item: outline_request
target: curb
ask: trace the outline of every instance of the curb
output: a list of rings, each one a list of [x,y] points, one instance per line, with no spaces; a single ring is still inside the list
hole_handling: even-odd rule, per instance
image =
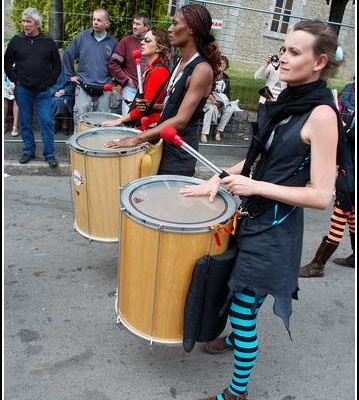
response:
[[[37,175],[50,176],[71,176],[71,165],[67,162],[59,162],[58,167],[53,169],[48,166],[47,162],[43,161],[32,161],[27,164],[21,164],[14,160],[4,160],[4,173],[11,176],[17,176],[22,175],[33,176]],[[196,168],[196,177],[202,179],[208,179],[214,174],[204,167],[198,166]]]
[[[27,164],[21,164],[17,161],[13,160],[4,160],[4,173],[11,175],[37,175],[60,176],[71,176],[71,165],[67,162],[60,162],[57,168],[51,169],[46,161],[31,161]]]
[[[70,161],[63,157],[58,157],[57,159],[59,164],[58,167],[53,169],[49,167],[48,163],[39,157],[31,161],[27,164],[20,164],[17,159],[9,158],[3,160],[3,172],[9,175],[32,175],[65,176],[71,176],[72,170]],[[243,146],[218,144],[199,144],[200,151],[203,156],[222,169],[236,163],[246,155],[247,147]],[[204,179],[210,178],[214,173],[197,161],[195,176]]]

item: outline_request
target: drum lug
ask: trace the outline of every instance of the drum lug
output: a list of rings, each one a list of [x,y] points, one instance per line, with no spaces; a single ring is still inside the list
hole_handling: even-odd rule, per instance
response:
[[[238,211],[238,219],[240,219],[240,218],[245,216],[247,217],[251,217],[249,213],[244,207],[240,207]]]

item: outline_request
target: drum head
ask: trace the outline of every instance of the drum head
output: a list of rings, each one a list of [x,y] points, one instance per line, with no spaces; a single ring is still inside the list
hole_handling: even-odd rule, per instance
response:
[[[121,117],[122,115],[117,114],[113,113],[99,112],[90,112],[83,114],[79,117],[80,121],[86,123],[95,127],[97,126],[100,127],[103,121],[111,119],[116,119]]]
[[[136,180],[128,184],[121,190],[120,201],[124,212],[133,219],[145,225],[166,231],[176,232],[181,231],[199,232],[208,231],[208,227],[214,224],[224,223],[233,216],[237,208],[237,203],[233,196],[223,189],[220,190],[214,201],[210,203],[207,196],[195,197],[185,197],[179,193],[180,189],[187,185],[194,185],[205,182],[202,180],[188,177],[173,175],[160,175]]]
[[[125,137],[134,136],[141,131],[135,129],[122,127],[116,128],[98,128],[87,130],[81,133],[73,135],[69,140],[68,143],[71,147],[87,154],[105,155],[126,154],[132,154],[141,151],[147,147],[148,143],[141,144],[141,145],[129,148],[122,148],[114,149],[105,147],[105,144],[111,141],[121,139]]]

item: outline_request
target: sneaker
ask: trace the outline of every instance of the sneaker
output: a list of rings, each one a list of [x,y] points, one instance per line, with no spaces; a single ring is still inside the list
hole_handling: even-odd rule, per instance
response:
[[[208,142],[207,135],[203,134],[201,136],[201,142],[203,143],[207,143]]]
[[[13,128],[12,132],[11,130],[11,135],[12,137],[16,137],[19,136],[19,131],[15,128]]]
[[[57,160],[53,157],[52,157],[50,158],[49,158],[46,160],[48,163],[50,167],[51,168],[55,168],[59,165],[58,164]]]
[[[217,141],[221,141],[222,139],[221,138],[221,134],[218,130],[215,136],[215,140]]]
[[[19,161],[20,164],[26,164],[28,163],[36,157],[34,155],[24,154],[23,154]]]

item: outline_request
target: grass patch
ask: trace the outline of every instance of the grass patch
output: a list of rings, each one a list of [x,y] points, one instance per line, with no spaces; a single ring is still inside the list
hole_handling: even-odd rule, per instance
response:
[[[259,99],[258,90],[264,86],[265,86],[265,79],[254,79],[254,75],[259,66],[244,65],[239,68],[230,68],[225,72],[229,75],[231,82],[231,100],[239,99],[239,104],[241,108],[250,111],[256,111]],[[337,89],[338,94],[348,82],[348,81],[335,77],[328,80],[328,87],[331,89]]]

